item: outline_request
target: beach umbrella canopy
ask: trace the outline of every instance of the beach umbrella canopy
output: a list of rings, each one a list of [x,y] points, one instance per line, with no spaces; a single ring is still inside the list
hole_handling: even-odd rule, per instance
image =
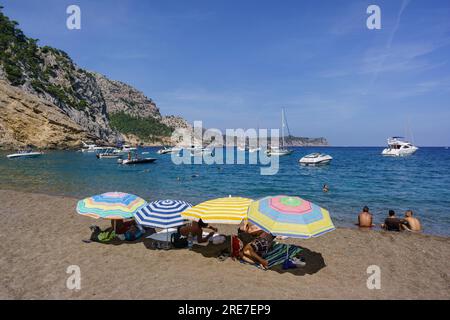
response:
[[[192,206],[190,203],[184,201],[174,200],[157,200],[149,203],[140,209],[135,212],[134,216],[136,221],[140,224],[144,226],[154,227],[161,228],[165,228],[165,229],[179,226],[185,224],[185,219],[181,215],[181,213]]]
[[[201,220],[206,223],[231,224],[239,224],[246,217],[248,208],[250,204],[253,200],[251,199],[239,197],[227,197],[225,198],[219,198],[203,202],[185,211],[181,215],[187,219],[197,221]]]
[[[79,201],[76,209],[79,214],[86,216],[92,217],[97,219],[101,218],[114,220],[119,219],[126,219],[133,218],[134,213],[146,204],[145,200],[137,196],[130,194],[119,192],[109,192],[102,194],[93,196]]]
[[[322,208],[315,204],[298,197],[279,195],[280,196],[268,197],[253,202],[250,206],[248,212],[248,220],[258,226],[262,229],[276,236],[284,236],[298,238],[307,238],[316,237],[335,229],[330,217],[329,213],[326,209]]]

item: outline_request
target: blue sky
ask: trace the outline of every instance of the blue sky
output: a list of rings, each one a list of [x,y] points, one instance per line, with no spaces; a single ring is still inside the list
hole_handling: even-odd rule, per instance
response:
[[[450,1],[420,0],[359,1],[341,0],[279,1],[247,0],[127,1],[3,0],[4,12],[18,22],[27,35],[39,39],[41,45],[50,45],[67,51],[79,66],[133,85],[155,101],[163,114],[181,115],[189,121],[203,120],[204,126],[218,128],[279,128],[281,106],[285,108],[291,133],[298,136],[325,136],[332,144],[342,146],[383,145],[389,135],[404,135],[407,127],[412,129],[416,144],[424,146],[450,145]],[[82,14],[82,29],[69,31],[66,27],[66,7],[71,4],[79,4]],[[381,7],[382,30],[368,30],[366,26],[367,8],[372,3]]]

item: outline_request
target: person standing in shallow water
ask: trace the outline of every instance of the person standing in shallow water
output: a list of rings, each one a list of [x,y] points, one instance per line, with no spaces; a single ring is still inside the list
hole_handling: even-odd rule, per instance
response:
[[[363,210],[358,216],[358,221],[357,225],[360,227],[369,227],[369,228],[374,226],[373,221],[373,216],[369,211],[369,209],[366,205],[363,209]]]

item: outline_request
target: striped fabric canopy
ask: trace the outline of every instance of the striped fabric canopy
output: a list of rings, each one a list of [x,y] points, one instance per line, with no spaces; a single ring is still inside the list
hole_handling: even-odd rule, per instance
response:
[[[109,192],[103,194],[90,197],[79,201],[76,209],[79,214],[92,217],[98,219],[98,218],[111,219],[128,219],[133,217],[134,212],[143,207],[147,202],[143,199],[131,194],[116,192]]]
[[[154,227],[161,228],[170,228],[182,225],[185,221],[181,215],[181,213],[192,206],[190,203],[184,201],[174,200],[161,200],[157,201],[151,202],[134,213],[135,221],[144,226]]]
[[[248,212],[248,220],[255,224],[264,230],[271,233],[276,236],[283,236],[299,238],[307,238],[316,237],[335,229],[328,211],[308,201],[298,197],[293,197],[280,195],[273,197],[266,197],[258,201],[253,202],[250,206]]]
[[[252,199],[237,197],[227,197],[225,198],[219,198],[201,203],[183,212],[182,216],[187,219],[196,221],[201,220],[206,223],[233,224],[239,224],[246,216],[247,211]]]

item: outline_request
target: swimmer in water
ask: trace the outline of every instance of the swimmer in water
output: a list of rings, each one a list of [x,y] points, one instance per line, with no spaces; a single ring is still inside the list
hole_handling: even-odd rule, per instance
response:
[[[329,191],[329,188],[327,184],[324,184],[323,187],[323,192],[326,193]]]

